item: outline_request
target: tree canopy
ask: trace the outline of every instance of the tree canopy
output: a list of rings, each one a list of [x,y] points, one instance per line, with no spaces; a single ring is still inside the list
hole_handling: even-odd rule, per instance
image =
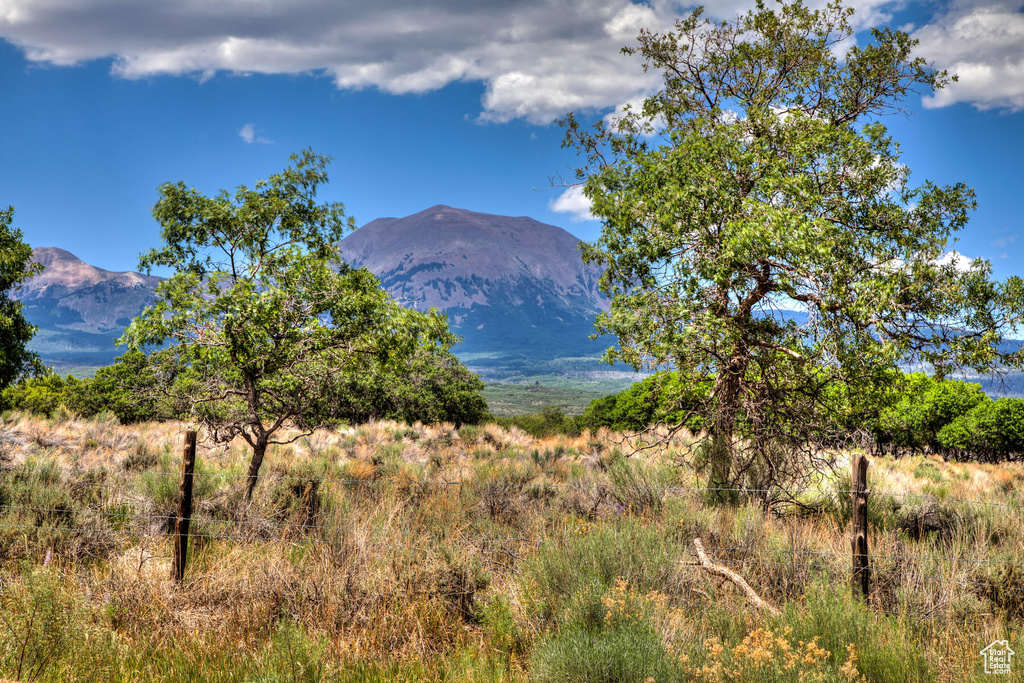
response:
[[[142,255],[139,268],[169,267],[175,273],[157,288],[157,301],[133,321],[122,340],[133,349],[151,348],[150,364],[170,392],[186,400],[193,415],[218,442],[241,436],[253,449],[245,495],[251,498],[268,444],[294,441],[276,436],[286,424],[306,433],[335,419],[331,401],[346,370],[364,364],[393,363],[413,356],[419,347],[445,349],[455,341],[443,317],[432,311],[428,315],[401,307],[380,286],[376,278],[365,269],[355,269],[338,260],[337,245],[346,227],[355,226],[340,203],[316,203],[317,188],[327,182],[326,167],[330,159],[307,150],[291,157],[293,165],[250,188],[241,185],[232,196],[223,191],[211,198],[181,183],[163,185],[152,213],[161,225],[165,245]]]
[[[12,227],[14,207],[0,210],[0,391],[27,372],[38,370],[42,368],[38,355],[26,348],[37,329],[24,318],[21,302],[11,298],[11,290],[43,269],[42,265],[32,262],[32,248],[24,242],[21,231]]]
[[[713,436],[712,480],[721,485],[741,484],[747,472],[763,472],[776,484],[796,476],[779,452],[810,451],[837,430],[833,400],[844,393],[875,390],[902,363],[928,363],[940,374],[961,366],[980,371],[1021,366],[1021,354],[999,346],[1024,312],[1024,283],[1017,277],[994,283],[988,262],[944,259],[975,205],[974,192],[965,185],[911,184],[911,171],[900,160],[899,146],[882,122],[885,115],[904,111],[909,96],[943,87],[949,78],[912,54],[916,43],[898,29],[874,29],[867,45],[854,43],[850,9],[836,2],[814,11],[797,2],[769,7],[759,1],[757,9],[725,23],[706,20],[698,9],[665,33],[642,31],[637,46],[623,50],[663,76],[661,90],[610,122],[587,128],[571,115],[565,119],[566,141],[586,158],[577,174],[603,228],[597,241],[585,247],[585,259],[606,263],[602,286],[612,299],[611,310],[597,321],[598,332],[616,334],[619,344],[605,355],[643,369],[675,368],[684,383],[707,389],[702,407]]]

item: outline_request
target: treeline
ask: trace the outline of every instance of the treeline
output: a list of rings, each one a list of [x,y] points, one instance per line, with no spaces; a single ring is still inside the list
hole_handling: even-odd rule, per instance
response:
[[[347,371],[337,384],[333,395],[316,397],[323,411],[337,422],[362,423],[374,419],[393,419],[407,422],[477,424],[489,419],[488,406],[482,394],[483,382],[450,353],[434,351],[417,352],[400,371],[384,362],[371,360],[358,369]],[[116,359],[113,365],[99,369],[93,378],[79,379],[49,371],[34,377],[25,378],[0,392],[0,410],[16,409],[51,416],[62,408],[85,418],[105,412],[112,414],[123,424],[159,420],[188,418],[192,407],[184,397],[188,393],[176,390],[189,381],[188,370],[171,379],[160,377],[143,352],[129,352]]]
[[[922,373],[895,373],[886,388],[872,396],[830,396],[827,401],[834,407],[838,438],[830,445],[839,446],[849,437],[859,435],[867,438],[876,452],[897,454],[932,453],[954,458],[996,461],[1021,458],[1024,454],[1024,399],[1010,398],[989,399],[978,384],[952,379],[936,379]],[[582,415],[569,417],[556,407],[549,407],[537,414],[499,419],[503,424],[516,426],[536,436],[545,436],[557,433],[575,434],[604,427],[623,432],[638,432],[653,424],[684,425],[695,433],[706,427],[700,406],[708,394],[683,385],[675,373],[662,372],[644,379],[624,391],[594,400]]]
[[[396,372],[381,363],[347,373],[334,396],[320,397],[325,409],[339,422],[361,423],[374,419],[393,419],[408,422],[474,424],[489,421],[519,428],[537,437],[559,434],[575,435],[605,427],[622,432],[638,432],[655,423],[680,424],[697,433],[706,425],[699,408],[707,395],[683,384],[674,372],[662,372],[651,376],[618,393],[593,400],[582,415],[568,417],[558,406],[548,406],[536,414],[499,418],[492,417],[481,393],[484,384],[450,353],[423,353],[414,358],[410,371]],[[959,380],[933,378],[921,373],[897,374],[885,390],[870,397],[847,397],[831,402],[839,413],[835,420],[848,435],[866,435],[878,453],[935,453],[948,457],[995,461],[1024,457],[1024,398],[989,398],[977,384]],[[122,423],[187,418],[191,407],[174,392],[174,383],[161,383],[144,353],[128,352],[87,380],[50,372],[22,380],[0,392],[0,410],[19,409],[51,417],[60,407],[86,418],[107,411]]]
[[[1017,459],[1024,455],[1024,399],[1012,398],[989,399],[978,384],[957,380],[937,380],[920,373],[905,376],[896,393],[896,400],[880,407],[873,421],[868,423],[877,449],[886,452],[932,452],[951,457],[993,461]]]

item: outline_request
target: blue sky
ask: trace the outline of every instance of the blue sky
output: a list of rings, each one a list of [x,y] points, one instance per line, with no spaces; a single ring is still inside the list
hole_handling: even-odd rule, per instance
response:
[[[657,82],[639,72],[638,62],[617,53],[643,27],[664,28],[688,6],[664,0],[635,5],[628,0],[389,0],[373,3],[326,0],[183,0],[169,4],[140,0],[0,0],[0,204],[16,207],[15,223],[32,246],[63,246],[91,264],[114,270],[134,269],[139,253],[160,241],[150,210],[161,182],[182,180],[206,192],[252,183],[286,166],[288,155],[307,146],[335,158],[324,199],[341,200],[360,225],[380,216],[404,216],[438,203],[505,215],[528,215],[592,240],[600,225],[580,218],[583,207],[550,179],[570,178],[575,154],[560,148],[561,130],[550,121],[572,109],[598,118],[651,90]],[[990,259],[997,276],[1024,275],[1024,172],[1024,13],[1019,3],[996,0],[908,1],[856,0],[860,28],[890,23],[921,39],[920,53],[938,65],[958,72],[961,80],[935,98],[907,102],[915,116],[887,120],[917,181],[965,182],[977,190],[979,207],[956,249],[965,255]],[[731,0],[705,5],[712,16],[731,17],[753,3]]]

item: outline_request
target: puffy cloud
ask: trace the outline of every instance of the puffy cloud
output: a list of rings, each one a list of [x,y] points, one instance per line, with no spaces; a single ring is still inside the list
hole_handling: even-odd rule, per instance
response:
[[[1015,111],[1024,110],[1024,16],[1017,4],[997,0],[954,3],[949,12],[911,34],[920,41],[917,53],[934,62],[936,66],[958,76],[959,80],[924,100],[926,107],[942,107],[961,102],[971,103],[980,109],[1000,108]]]
[[[256,131],[255,124],[251,123],[247,123],[237,132],[243,141],[248,144],[258,143],[263,144],[268,144],[273,142],[269,139],[261,136],[257,136]]]
[[[973,259],[967,257],[955,250],[951,250],[935,261],[936,265],[943,266],[952,264],[955,269],[960,272],[966,272],[970,270],[971,264]]]
[[[642,73],[639,60],[619,55],[619,49],[634,40],[641,27],[666,29],[679,11],[673,0],[660,0],[650,5],[638,5],[626,0],[430,0],[380,0],[371,4],[360,0],[179,0],[170,3],[147,0],[0,0],[0,36],[20,47],[29,60],[67,66],[95,59],[112,58],[114,75],[131,79],[159,74],[209,77],[219,72],[276,74],[309,73],[329,75],[340,88],[375,87],[390,93],[423,93],[456,81],[485,82],[482,118],[493,122],[521,118],[545,124],[571,110],[602,109],[648,92],[658,80]]]
[[[556,198],[549,202],[549,209],[555,212],[570,214],[572,221],[577,222],[588,220],[592,220],[596,218],[590,213],[591,201],[584,195],[582,186],[576,185],[568,188]]]
[[[390,93],[423,93],[460,80],[485,83],[481,119],[500,122],[518,118],[545,124],[571,110],[607,110],[646,95],[659,85],[656,74],[643,74],[640,60],[619,55],[619,48],[632,43],[641,27],[663,31],[695,4],[687,0],[488,0],[378,0],[372,3],[357,0],[189,0],[0,0],[0,37],[20,47],[29,60],[67,66],[95,59],[113,59],[112,73],[129,79],[162,74],[210,77],[219,72],[279,74],[310,73],[328,75],[340,89],[374,87]],[[954,0],[954,9],[914,33],[922,42],[922,53],[961,72],[961,82],[927,101],[932,107],[967,100],[982,106],[1022,106],[1024,17],[1000,0]],[[851,0],[862,28],[887,20],[892,0]],[[753,0],[717,0],[705,4],[707,17],[728,19],[754,6]],[[963,7],[955,2],[984,2],[991,4]],[[812,0],[811,5],[822,6],[826,0]]]

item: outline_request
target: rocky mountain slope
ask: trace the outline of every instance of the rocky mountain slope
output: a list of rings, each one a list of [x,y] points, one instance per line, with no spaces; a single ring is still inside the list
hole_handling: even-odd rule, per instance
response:
[[[465,339],[457,351],[462,354],[522,355],[536,360],[601,353],[603,344],[589,340],[598,311],[607,310],[608,302],[597,286],[602,271],[598,266],[583,264],[577,238],[564,230],[526,217],[506,217],[441,206],[436,206],[404,218],[379,218],[346,237],[340,244],[342,257],[351,264],[368,268],[397,299],[422,311],[435,306],[447,314],[453,329]]]
[[[40,329],[29,346],[40,353],[46,363],[62,369],[78,365],[102,365],[111,363],[119,353],[113,342],[135,316],[147,305],[153,301],[155,288],[161,278],[130,272],[107,271],[85,263],[66,250],[52,247],[34,249],[32,259],[44,265],[44,271],[24,283],[13,295],[22,301],[26,318]]]
[[[589,340],[595,315],[609,304],[597,288],[601,268],[581,262],[579,240],[564,230],[526,217],[506,217],[437,206],[404,218],[378,218],[346,237],[339,246],[343,257],[352,264],[369,268],[398,300],[422,310],[435,306],[447,314],[454,331],[465,339],[454,351],[478,369],[504,368],[511,373],[539,374],[548,370],[548,361],[569,357],[578,358],[560,370],[589,371],[605,344]],[[24,303],[26,317],[40,328],[31,345],[50,364],[61,370],[80,365],[106,365],[123,350],[113,346],[123,329],[153,298],[159,278],[132,272],[112,272],[89,265],[63,249],[48,247],[35,249],[34,256],[46,269],[23,285],[14,295]]]

